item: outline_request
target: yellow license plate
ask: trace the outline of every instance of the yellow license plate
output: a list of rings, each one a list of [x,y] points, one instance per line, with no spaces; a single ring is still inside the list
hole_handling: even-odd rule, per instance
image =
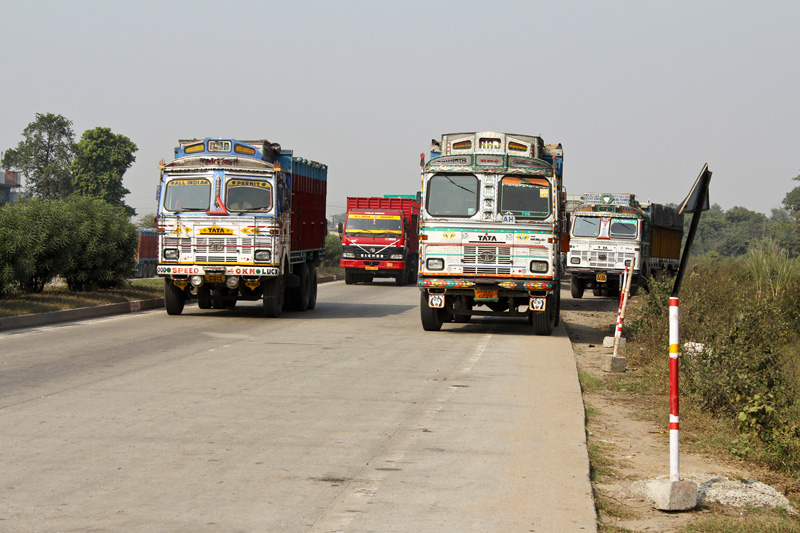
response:
[[[378,270],[378,267],[376,266],[366,266],[365,269],[368,270]]]
[[[207,282],[225,282],[225,276],[221,274],[207,274],[206,273],[205,278]]]
[[[596,281],[601,282],[606,282],[607,280],[607,274],[605,273],[597,273],[596,276]]]
[[[498,298],[498,290],[475,290],[475,300],[492,300],[496,301]]]

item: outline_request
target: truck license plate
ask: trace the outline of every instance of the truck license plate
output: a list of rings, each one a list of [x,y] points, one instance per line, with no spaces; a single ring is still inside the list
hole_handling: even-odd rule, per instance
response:
[[[534,297],[530,299],[529,307],[533,311],[544,311],[546,308],[546,298],[542,297]]]
[[[599,282],[606,282],[607,280],[607,274],[605,273],[597,273],[596,276],[596,281]]]
[[[366,266],[365,269],[368,270],[378,270],[378,267],[376,266]]]
[[[475,290],[475,300],[494,301],[498,300],[498,290]]]
[[[221,274],[207,274],[206,273],[205,278],[207,282],[225,282],[225,276]]]

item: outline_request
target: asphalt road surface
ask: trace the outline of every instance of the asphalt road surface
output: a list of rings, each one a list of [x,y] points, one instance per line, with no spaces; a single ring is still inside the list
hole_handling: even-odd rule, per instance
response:
[[[419,290],[379,281],[372,285],[347,285],[337,282],[320,285],[317,309],[304,313],[286,313],[279,319],[262,318],[254,302],[229,311],[203,310],[188,305],[182,316],[170,317],[160,310],[0,334],[0,531],[449,532],[559,532],[596,530],[586,448],[583,411],[574,357],[562,325],[549,337],[534,337],[526,320],[483,319],[469,324],[446,324],[440,332],[423,332],[419,318]]]

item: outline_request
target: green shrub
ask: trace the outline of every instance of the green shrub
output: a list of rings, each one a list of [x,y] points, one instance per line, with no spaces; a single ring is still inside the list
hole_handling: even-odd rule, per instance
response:
[[[68,264],[61,272],[70,290],[79,291],[114,288],[124,285],[135,266],[135,256],[138,238],[135,227],[130,223],[124,209],[113,206],[99,199],[76,196],[66,201],[65,205],[72,223],[72,251]]]
[[[31,198],[10,203],[0,210],[0,286],[5,292],[15,286],[26,292],[38,293],[61,272],[69,262],[71,249],[70,221],[61,201]]]
[[[341,236],[333,233],[326,234],[325,243],[325,256],[323,262],[323,266],[328,267],[338,267],[342,254],[342,247]]]

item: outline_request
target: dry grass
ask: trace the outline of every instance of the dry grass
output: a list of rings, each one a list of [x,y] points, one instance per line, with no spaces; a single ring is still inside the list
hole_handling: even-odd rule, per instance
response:
[[[72,292],[65,286],[48,286],[42,293],[34,294],[19,293],[0,299],[0,318],[42,313],[132,301],[159,298],[163,296],[163,279],[138,279],[131,281],[126,288],[113,290],[103,290],[91,292]]]

